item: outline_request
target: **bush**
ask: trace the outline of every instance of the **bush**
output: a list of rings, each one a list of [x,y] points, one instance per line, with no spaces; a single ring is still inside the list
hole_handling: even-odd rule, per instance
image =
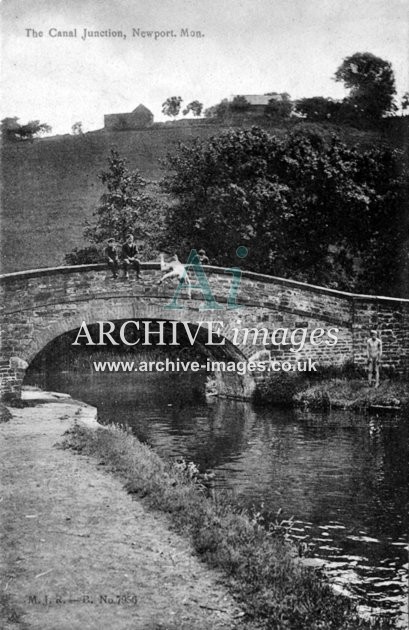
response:
[[[10,412],[6,406],[2,403],[0,403],[0,423],[4,423],[9,421],[12,417],[11,413]]]
[[[166,217],[161,247],[176,247],[182,256],[187,256],[194,243],[201,243],[216,265],[231,266],[239,246],[245,245],[250,253],[243,266],[254,271],[345,290],[398,296],[404,287],[402,272],[407,261],[407,246],[402,228],[402,216],[407,190],[401,155],[386,149],[359,152],[346,146],[335,136],[327,138],[310,125],[298,125],[284,138],[278,138],[255,126],[250,129],[232,129],[205,140],[197,139],[189,145],[180,145],[175,154],[169,154],[163,164],[169,171],[162,182],[162,190],[174,200]]]
[[[250,104],[244,96],[238,95],[236,96],[235,96],[231,102],[230,107],[231,111],[236,112],[246,112],[250,108]]]
[[[254,401],[256,404],[265,405],[292,406],[294,403],[294,397],[296,393],[308,385],[304,376],[295,372],[278,372],[276,373],[271,373],[268,378],[260,384],[256,391]]]
[[[290,118],[293,108],[293,104],[290,98],[289,94],[285,93],[277,94],[271,93],[272,98],[269,101],[265,108],[264,113],[267,117],[278,121]],[[279,99],[272,97],[274,96],[279,96]]]
[[[95,246],[91,245],[80,249],[76,248],[71,252],[65,255],[65,260],[68,265],[75,265],[92,264],[104,262],[104,257],[101,251]]]
[[[330,121],[334,122],[338,121],[341,104],[329,98],[318,96],[317,97],[305,98],[301,99],[296,102],[296,111],[306,117],[310,121]]]

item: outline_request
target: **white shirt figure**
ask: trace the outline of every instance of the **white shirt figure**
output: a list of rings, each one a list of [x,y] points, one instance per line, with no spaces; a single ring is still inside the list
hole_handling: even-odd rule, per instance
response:
[[[159,279],[157,284],[161,284],[162,282],[166,280],[174,277],[178,277],[179,281],[183,281],[187,285],[189,300],[191,297],[191,284],[188,275],[187,270],[185,265],[179,261],[178,256],[175,254],[170,262],[166,263],[164,259],[164,255],[162,254],[160,255],[161,271],[171,270],[160,279]]]

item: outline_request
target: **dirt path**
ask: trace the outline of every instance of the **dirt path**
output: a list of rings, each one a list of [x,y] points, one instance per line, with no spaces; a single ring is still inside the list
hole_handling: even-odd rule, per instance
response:
[[[208,569],[194,557],[186,541],[169,530],[165,516],[147,511],[142,504],[128,495],[116,478],[89,459],[55,447],[61,436],[71,425],[79,408],[71,399],[22,409],[11,409],[13,420],[0,426],[2,481],[0,502],[2,535],[0,561],[4,629],[67,630],[215,630],[236,628],[241,617],[240,610],[218,579],[218,574]]]

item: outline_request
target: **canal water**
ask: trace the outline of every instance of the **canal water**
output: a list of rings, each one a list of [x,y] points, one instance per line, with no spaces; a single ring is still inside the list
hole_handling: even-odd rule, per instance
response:
[[[162,456],[184,458],[197,464],[201,471],[214,471],[213,487],[228,492],[233,500],[252,509],[261,509],[268,519],[274,519],[281,509],[279,520],[293,518],[291,536],[310,556],[325,560],[326,570],[338,589],[358,599],[362,606],[395,614],[401,619],[407,603],[408,554],[407,549],[409,492],[408,475],[408,422],[393,417],[369,418],[343,412],[333,412],[323,415],[290,410],[256,408],[249,403],[204,397],[204,374],[135,374],[53,372],[40,382],[38,376],[31,382],[53,390],[66,392],[97,407],[100,421],[129,425],[140,440],[147,442]]]

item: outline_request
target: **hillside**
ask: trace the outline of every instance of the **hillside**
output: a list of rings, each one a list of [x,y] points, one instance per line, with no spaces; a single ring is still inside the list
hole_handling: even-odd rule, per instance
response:
[[[224,130],[229,126],[201,120],[170,123],[157,123],[150,128],[138,131],[109,132],[102,130],[78,136],[64,135],[24,142],[4,144],[2,151],[2,176],[3,182],[1,219],[2,241],[2,273],[31,268],[44,267],[62,264],[66,253],[83,244],[82,236],[84,219],[90,217],[103,190],[97,176],[98,172],[106,167],[106,161],[110,148],[116,146],[121,156],[126,157],[130,168],[138,168],[147,179],[158,180],[162,175],[160,159],[179,142],[187,142],[196,137],[207,138]],[[400,119],[395,119],[388,129],[388,133],[366,132],[344,127],[340,133],[344,141],[364,148],[380,144],[402,145],[404,136]],[[272,134],[284,135],[294,123],[277,128],[265,122],[263,126]],[[328,125],[322,128],[326,134],[339,130]],[[258,121],[249,123],[236,121],[235,126],[263,123]]]

